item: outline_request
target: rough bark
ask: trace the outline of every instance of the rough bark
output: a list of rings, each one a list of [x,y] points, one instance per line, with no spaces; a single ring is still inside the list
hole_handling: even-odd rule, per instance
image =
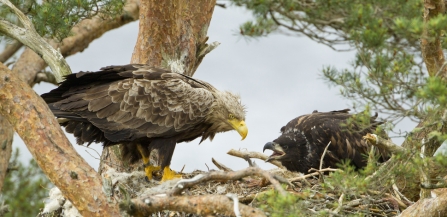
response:
[[[9,160],[11,156],[12,150],[12,140],[14,131],[11,127],[9,128],[5,128],[1,127],[2,126],[10,126],[9,122],[2,116],[0,116],[0,191],[1,192],[4,181],[9,163]]]
[[[132,56],[131,63],[143,63],[170,68],[174,71],[192,76],[202,60],[203,56],[200,52],[207,46],[205,43],[207,39],[206,35],[216,1],[211,0],[178,1],[172,0],[162,1],[148,0],[141,2],[139,32],[137,42]]]
[[[414,204],[403,211],[400,216],[403,217],[408,217],[431,216],[447,216],[447,189],[445,188],[437,191],[437,196],[438,197],[421,199]]]
[[[24,141],[39,166],[53,183],[60,188],[65,197],[72,202],[82,215],[87,216],[117,216],[119,213],[117,207],[107,202],[108,201],[102,190],[101,178],[76,151],[65,136],[57,121],[44,101],[36,95],[29,85],[22,81],[5,66],[0,63],[0,112],[11,124]]]
[[[130,204],[122,207],[125,209],[130,206],[135,216],[148,216],[153,213],[165,210],[171,210],[188,213],[193,213],[205,216],[213,216],[217,214],[222,214],[226,216],[236,216],[234,211],[229,212],[229,210],[234,210],[234,203],[227,196],[219,195],[184,196],[179,196],[169,197],[156,195],[142,199],[133,199]],[[251,217],[261,217],[266,216],[262,211],[240,203],[238,203],[240,215],[238,216]]]
[[[445,59],[441,43],[442,43],[441,39],[442,35],[437,36],[439,37],[434,37],[429,33],[429,29],[425,27],[421,40],[422,55],[428,71],[430,76],[438,76],[446,77],[446,73],[447,71],[446,67],[442,67],[445,63]],[[445,2],[442,0],[424,0],[424,19],[425,23],[434,18],[445,13]]]

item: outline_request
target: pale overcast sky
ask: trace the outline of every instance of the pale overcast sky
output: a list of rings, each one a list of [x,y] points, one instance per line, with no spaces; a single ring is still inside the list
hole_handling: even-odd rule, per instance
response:
[[[333,66],[339,68],[347,68],[354,57],[354,52],[336,52],[325,46],[314,42],[304,37],[295,37],[273,34],[268,37],[248,41],[238,35],[238,28],[240,24],[251,18],[251,14],[243,9],[232,7],[225,9],[216,6],[208,33],[209,42],[217,41],[222,44],[205,57],[195,74],[194,77],[209,82],[219,89],[239,93],[248,111],[246,121],[249,131],[247,138],[242,142],[237,132],[233,131],[216,135],[212,143],[207,141],[198,146],[199,140],[178,144],[176,148],[172,159],[171,168],[177,171],[185,165],[185,171],[189,172],[196,169],[207,170],[206,163],[210,169],[217,169],[211,162],[211,157],[235,170],[244,168],[249,165],[242,159],[233,157],[225,153],[231,149],[241,149],[261,152],[264,144],[278,137],[280,128],[297,116],[310,113],[314,110],[327,111],[349,108],[350,103],[339,95],[339,88],[330,88],[321,78],[321,71],[324,66]],[[134,22],[123,27],[109,32],[94,42],[83,52],[67,58],[73,72],[84,71],[93,71],[105,66],[114,65],[129,64],[138,32],[138,22]],[[69,139],[78,151],[96,171],[99,164],[98,156],[95,152],[75,144],[73,136],[69,134]],[[16,136],[13,146],[21,149],[23,159],[28,161],[31,156],[20,138]],[[56,86],[48,84],[39,84],[34,88],[38,94],[48,92]],[[254,161],[263,168],[274,168],[260,160]],[[101,153],[102,145],[98,144],[90,145]],[[93,155],[87,154],[86,149]],[[411,129],[412,125],[405,129]]]

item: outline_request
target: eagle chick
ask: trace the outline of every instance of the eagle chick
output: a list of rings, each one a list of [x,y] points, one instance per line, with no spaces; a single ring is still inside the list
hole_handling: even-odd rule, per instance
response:
[[[326,167],[336,168],[343,161],[348,160],[358,169],[365,167],[367,163],[365,156],[369,154],[370,146],[361,138],[368,133],[373,133],[378,125],[384,123],[375,121],[377,115],[370,118],[370,125],[364,129],[360,128],[355,122],[348,125],[348,119],[352,116],[349,112],[349,108],[344,110],[325,112],[319,112],[315,111],[311,114],[303,115],[296,118],[287,123],[287,125],[281,128],[281,135],[272,142],[268,142],[264,147],[264,151],[268,149],[274,152],[266,161],[276,160],[280,161],[284,167],[291,171],[301,172],[305,174],[309,173],[309,169],[313,168],[318,169],[320,164],[320,160],[325,148],[329,144],[327,151],[323,159],[323,166]],[[382,162],[388,159],[388,155],[384,150],[378,149],[381,155],[379,159]]]

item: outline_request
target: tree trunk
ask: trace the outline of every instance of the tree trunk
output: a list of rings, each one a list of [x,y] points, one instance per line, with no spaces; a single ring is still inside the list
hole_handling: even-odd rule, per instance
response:
[[[447,189],[445,188],[437,191],[437,196],[438,197],[421,199],[414,204],[403,211],[400,216],[403,217],[408,217],[431,216],[447,216]]]
[[[187,75],[192,76],[206,54],[207,44],[207,32],[211,19],[216,0],[175,1],[175,0],[164,1],[148,0],[146,1],[141,1],[140,10],[140,20],[138,37],[130,63],[141,64],[148,64],[153,66],[169,68],[173,71]],[[137,163],[133,165],[121,161],[121,156],[119,146],[104,147],[101,159],[100,174],[104,171],[104,163],[107,162],[107,166],[115,168],[118,171],[131,171],[137,168],[143,163]],[[151,155],[151,163],[155,164],[154,155]]]
[[[149,64],[155,66],[160,66],[170,68],[174,71],[190,76],[192,76],[203,58],[200,58],[200,52],[206,45],[207,38],[206,34],[209,26],[216,1],[212,0],[177,1],[173,0],[159,1],[151,0],[141,1],[140,10],[140,14],[139,33],[132,57],[131,63]]]
[[[9,160],[11,156],[12,150],[12,140],[14,131],[13,130],[9,122],[4,117],[0,115],[0,192],[1,192],[9,163]]]
[[[39,166],[49,178],[52,183],[59,187],[65,197],[70,200],[83,216],[116,216],[119,214],[117,206],[108,203],[102,187],[101,177],[79,155],[65,136],[57,121],[44,101],[30,88],[28,84],[22,81],[5,66],[0,63],[0,113],[8,120],[24,141]]]
[[[438,131],[444,134],[447,133],[447,128],[444,123],[440,128],[438,125],[428,126],[428,124],[438,120],[442,120],[442,116],[444,112],[434,109],[427,117],[418,124],[417,128],[425,127],[425,129],[418,132],[410,139],[408,139],[401,145],[408,149],[418,149],[422,144],[424,148],[424,151],[420,150],[423,156],[428,158],[433,156],[436,151],[442,144],[442,142],[436,139],[432,139],[428,138],[428,134],[434,131]],[[442,47],[442,41],[441,36],[434,37],[433,35],[430,35],[430,29],[428,29],[428,25],[425,26],[421,40],[421,44],[422,56],[426,65],[429,76],[433,77],[438,76],[442,78],[447,78],[447,67],[443,66],[445,63],[445,58]],[[407,197],[417,200],[420,194],[422,198],[427,198],[431,196],[431,191],[426,189],[421,189],[419,183],[430,181],[423,178],[419,178],[421,182],[414,182],[414,180],[402,180],[396,183],[398,186]],[[424,22],[427,23],[432,19],[437,17],[442,14],[445,14],[445,2],[441,0],[424,0]],[[446,170],[437,168],[428,167],[424,169],[428,178],[432,177],[445,176]],[[411,207],[420,205],[424,203],[416,203]],[[421,173],[420,177],[424,177]],[[422,141],[426,141],[423,144]]]

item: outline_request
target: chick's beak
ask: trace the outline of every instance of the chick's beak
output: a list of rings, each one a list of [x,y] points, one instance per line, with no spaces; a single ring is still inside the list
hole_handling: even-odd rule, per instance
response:
[[[248,133],[248,129],[245,123],[246,122],[242,120],[232,119],[234,120],[229,120],[229,122],[234,129],[241,135],[243,141],[245,139]]]
[[[273,160],[278,160],[282,158],[285,154],[284,149],[278,144],[274,142],[270,142],[266,143],[263,149],[263,153],[266,149],[272,150],[273,152],[273,154],[266,159],[265,162],[269,162]]]

